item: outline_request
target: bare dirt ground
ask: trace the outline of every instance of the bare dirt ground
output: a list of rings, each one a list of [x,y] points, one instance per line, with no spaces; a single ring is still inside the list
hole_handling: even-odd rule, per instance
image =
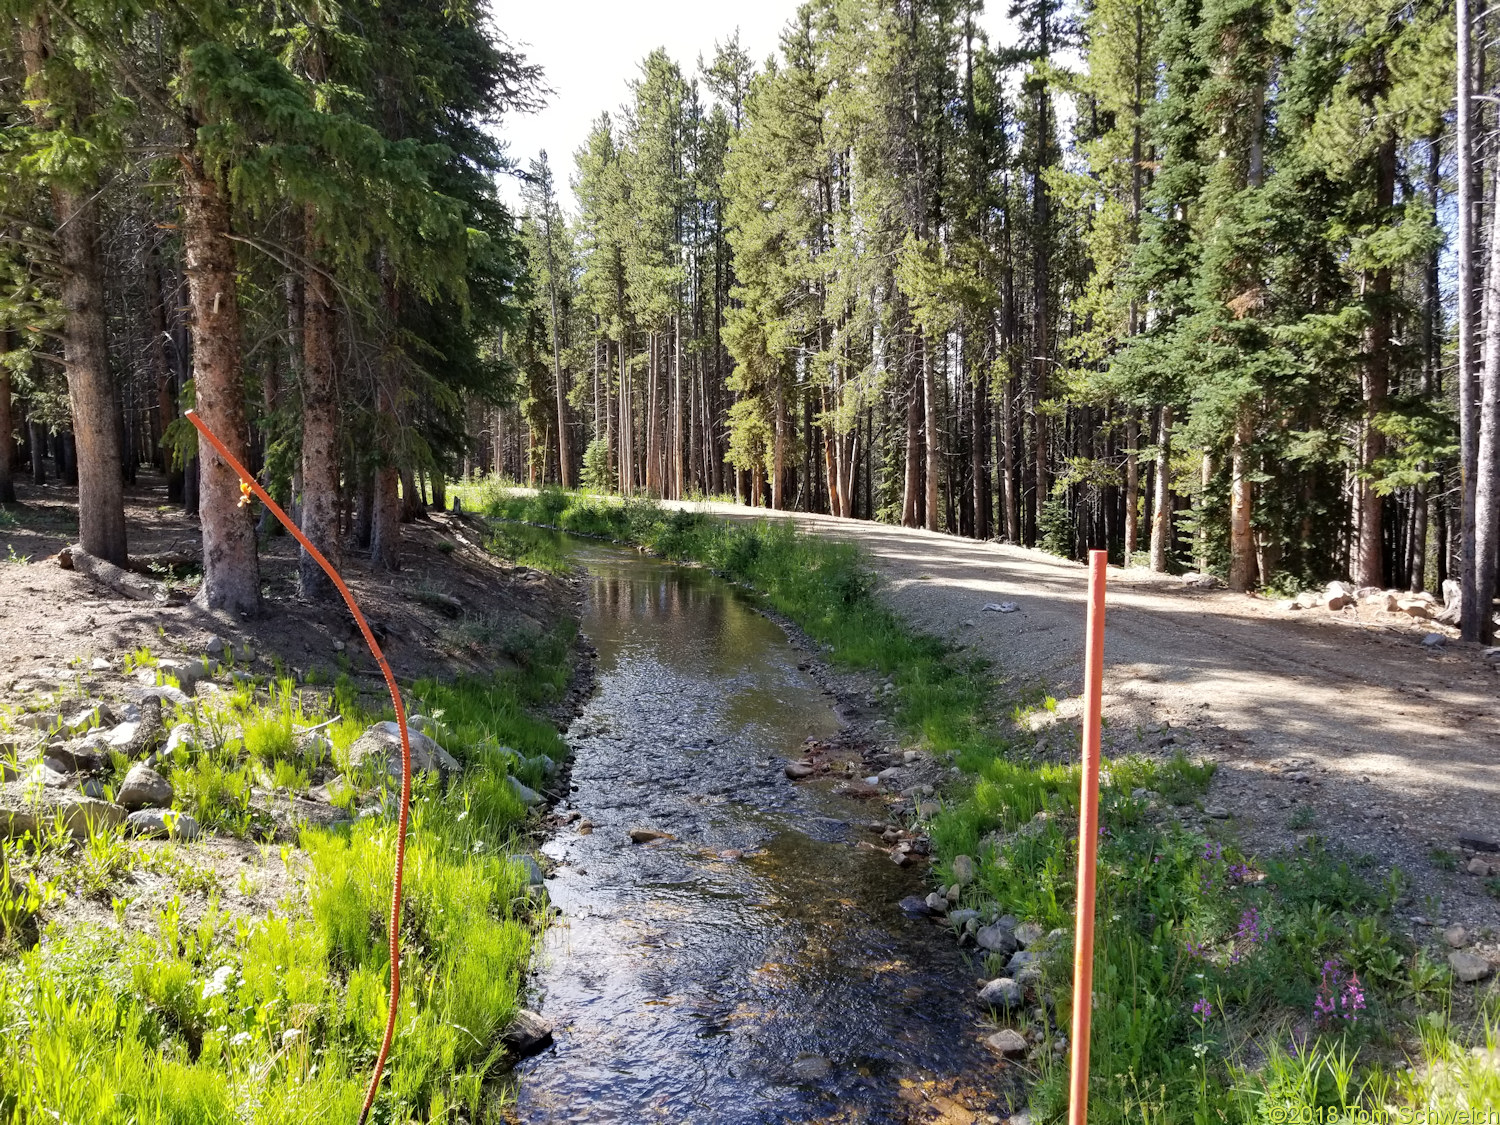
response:
[[[76,541],[76,488],[50,483],[44,486],[18,485],[20,503],[0,517],[0,689],[7,693],[16,677],[79,658],[113,660],[143,644],[159,656],[201,654],[211,635],[253,648],[260,657],[253,671],[269,671],[274,658],[300,675],[315,667],[376,679],[378,673],[342,601],[311,605],[296,598],[297,545],[286,535],[273,536],[260,552],[264,610],[254,619],[202,610],[186,601],[196,586],[195,568],[163,584],[174,596],[157,602],[133,601],[57,564],[56,552]],[[393,575],[371,569],[367,555],[351,554],[340,563],[342,574],[369,618],[398,678],[492,670],[507,639],[551,627],[574,595],[563,582],[526,567],[510,566],[483,549],[483,529],[449,513],[435,512],[403,529],[403,570]],[[164,480],[144,474],[126,493],[128,541],[133,560],[171,555],[202,556],[198,521],[167,502]]]
[[[1357,858],[1372,857],[1378,870],[1399,867],[1412,882],[1403,908],[1418,940],[1433,940],[1436,925],[1460,921],[1492,957],[1500,918],[1500,854],[1484,848],[1500,840],[1500,662],[1441,627],[1370,609],[1290,611],[1265,598],[1194,589],[1169,576],[1110,569],[1105,684],[1106,752],[1185,753],[1219,764],[1205,810],[1249,850],[1262,853],[1296,845],[1313,835]],[[1060,700],[1057,711],[1036,716],[1039,754],[1077,753],[1069,730],[1078,713],[1087,575],[1084,566],[1036,551],[897,527],[720,503],[679,505],[735,518],[788,518],[806,531],[858,543],[873,560],[883,601],[914,625],[988,657],[1006,682],[1002,694],[1044,689]],[[1468,872],[1475,858],[1495,867],[1490,877]],[[986,603],[1017,603],[1015,612],[985,611]],[[1421,643],[1433,631],[1448,635],[1440,646]],[[1049,722],[1060,728],[1049,742]]]

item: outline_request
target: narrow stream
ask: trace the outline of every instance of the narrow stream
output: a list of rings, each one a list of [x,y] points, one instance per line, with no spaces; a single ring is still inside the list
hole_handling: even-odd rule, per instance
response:
[[[987,1051],[966,958],[931,923],[903,917],[896,902],[920,889],[920,877],[893,864],[883,851],[853,847],[881,806],[861,805],[785,779],[782,767],[808,737],[830,737],[839,729],[831,698],[804,672],[784,634],[731,586],[710,575],[595,544],[574,543],[574,558],[591,575],[582,628],[598,649],[597,691],[567,736],[575,752],[570,803],[594,826],[590,835],[565,827],[543,850],[558,863],[547,888],[562,917],[548,932],[536,982],[540,1008],[557,1026],[555,1046],[523,1065],[515,1118],[522,1123],[690,1122],[698,1123],[1003,1121],[1012,1084]],[[637,826],[658,829],[672,837],[638,845],[626,833]],[[943,1116],[932,1098],[967,1107],[976,1115]]]

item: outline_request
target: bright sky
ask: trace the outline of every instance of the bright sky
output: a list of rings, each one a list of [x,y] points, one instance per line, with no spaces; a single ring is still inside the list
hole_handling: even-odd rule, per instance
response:
[[[655,48],[664,47],[689,77],[696,76],[698,55],[711,62],[715,41],[726,41],[738,26],[742,46],[758,64],[778,46],[780,31],[796,11],[797,0],[752,0],[748,3],[721,5],[692,0],[490,0],[496,26],[533,61],[544,66],[546,83],[554,92],[547,107],[537,114],[507,117],[500,130],[516,163],[523,167],[542,149],[547,150],[558,187],[568,184],[574,172],[573,153],[584,143],[591,124],[604,109],[617,116],[618,107],[629,98],[628,82],[639,75],[639,62]],[[993,42],[1010,42],[1005,12],[1009,0],[996,0],[980,21]],[[514,205],[520,196],[513,180],[504,193]],[[564,203],[571,209],[571,192],[565,192]]]

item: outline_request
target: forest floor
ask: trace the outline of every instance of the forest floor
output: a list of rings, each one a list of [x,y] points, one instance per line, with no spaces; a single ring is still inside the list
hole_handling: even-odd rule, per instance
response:
[[[380,694],[379,674],[346,608],[338,601],[317,605],[296,598],[298,546],[280,533],[261,545],[260,562],[265,612],[255,618],[202,610],[186,601],[200,571],[195,560],[202,556],[198,521],[167,501],[164,479],[145,473],[125,491],[130,558],[147,576],[161,580],[171,596],[164,602],[133,601],[57,565],[57,552],[77,541],[76,488],[55,483],[17,486],[19,502],[0,515],[0,686],[24,673],[97,657],[114,659],[141,646],[198,655],[212,636],[254,648],[262,671],[278,660],[297,676],[320,665],[332,675],[347,669]],[[403,529],[403,570],[394,574],[378,572],[364,555],[343,560],[340,571],[371,621],[399,680],[493,671],[505,634],[546,631],[571,607],[572,595],[557,579],[528,567],[511,565],[485,550],[474,529],[450,513],[435,512]]]
[[[1484,849],[1500,840],[1500,661],[1441,626],[1367,608],[1290,610],[1269,598],[1193,588],[1168,575],[1110,569],[1104,678],[1105,753],[1142,752],[1208,759],[1218,764],[1205,809],[1231,829],[1248,853],[1270,854],[1316,836],[1349,853],[1374,856],[1384,869],[1398,867],[1411,882],[1406,920],[1419,943],[1439,938],[1434,928],[1461,922],[1470,934],[1500,931],[1500,854]],[[716,503],[670,505],[738,519],[787,518],[808,532],[858,543],[878,573],[880,599],[913,625],[983,655],[1007,681],[1002,699],[1046,692],[1060,700],[1055,711],[1041,710],[1032,719],[1043,755],[1076,755],[1076,741],[1065,735],[1078,719],[1087,568],[1044,552],[901,527]],[[1019,608],[999,613],[984,606],[1009,602]],[[1060,726],[1055,744],[1048,743],[1048,724]],[[1443,643],[1422,644],[1435,632]]]

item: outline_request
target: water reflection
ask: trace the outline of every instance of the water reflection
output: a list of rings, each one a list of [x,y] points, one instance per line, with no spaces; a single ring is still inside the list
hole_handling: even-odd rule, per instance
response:
[[[560,864],[548,888],[564,919],[549,932],[538,978],[542,1010],[559,1025],[555,1048],[524,1064],[516,1116],[523,1122],[898,1122],[935,1120],[936,1111],[923,1092],[940,1087],[981,1115],[1005,1116],[1007,1077],[984,1048],[969,985],[974,971],[929,924],[906,920],[894,905],[917,881],[878,852],[851,848],[871,810],[786,781],[780,768],[808,736],[829,737],[838,729],[829,700],[804,672],[778,627],[754,611],[737,591],[709,575],[610,549],[581,544],[577,556],[593,577],[582,626],[599,651],[598,691],[568,736],[575,750],[572,803],[595,827],[589,836],[565,831],[545,848]],[[645,845],[630,844],[625,832],[638,825],[659,829],[673,837]]]

